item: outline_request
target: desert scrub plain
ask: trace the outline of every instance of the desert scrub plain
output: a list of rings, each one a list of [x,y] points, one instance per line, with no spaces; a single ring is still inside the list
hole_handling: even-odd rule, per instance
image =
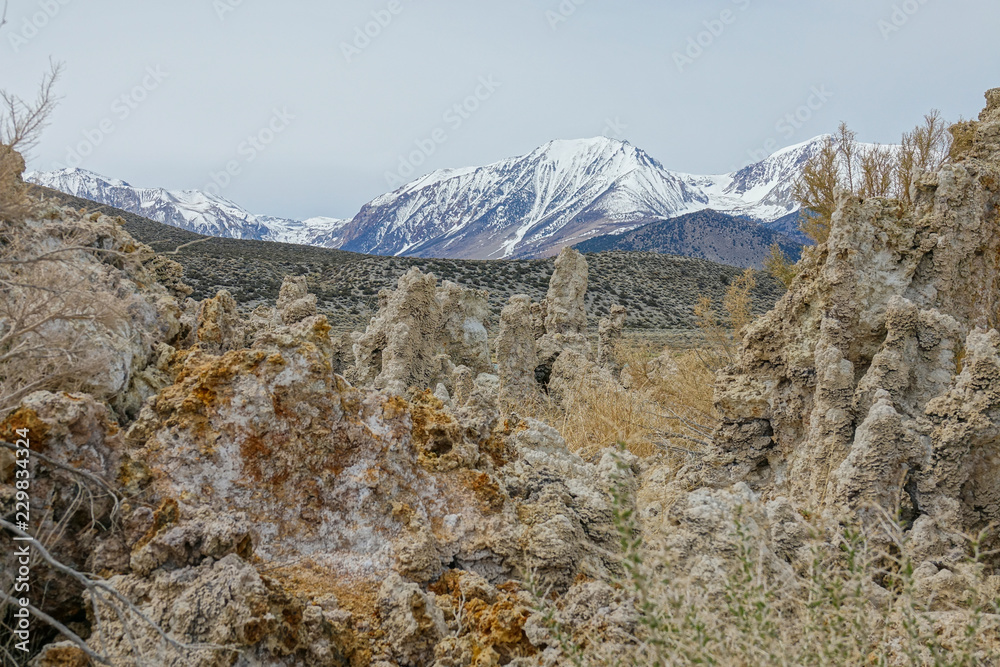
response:
[[[210,298],[221,288],[229,291],[245,313],[263,303],[274,303],[285,275],[305,275],[311,292],[317,295],[319,311],[327,315],[335,328],[345,330],[364,326],[377,309],[378,291],[395,288],[399,277],[412,267],[467,287],[490,291],[491,329],[498,321],[500,311],[511,295],[526,294],[536,301],[544,297],[555,259],[498,261],[446,260],[372,256],[307,246],[205,237],[149,220],[133,214],[37,186],[31,186],[44,199],[88,212],[99,211],[126,221],[125,228],[132,236],[160,251],[169,251],[193,242],[170,256],[184,267],[185,280],[193,289],[194,299]],[[742,273],[741,269],[697,259],[651,253],[611,252],[590,256],[590,281],[587,297],[587,314],[592,325],[610,313],[611,305],[620,304],[628,308],[627,328],[651,334],[676,332],[683,335],[697,331],[694,308],[702,295],[719,303],[729,283]],[[758,314],[768,309],[784,293],[784,286],[762,272],[753,295]]]
[[[30,472],[36,585],[29,659],[39,667],[93,663],[211,667],[226,665],[472,666],[497,665],[995,665],[1000,659],[1000,456],[1000,89],[990,91],[980,120],[959,125],[948,162],[917,177],[911,203],[839,190],[824,241],[805,251],[784,296],[755,319],[753,274],[735,273],[713,299],[692,301],[689,322],[702,332],[699,345],[678,350],[624,339],[623,311],[612,307],[595,323],[586,308],[597,261],[568,249],[553,262],[545,291],[507,299],[499,313],[481,290],[441,283],[414,264],[375,300],[373,317],[354,331],[334,331],[302,266],[282,276],[275,298],[250,309],[226,290],[195,300],[179,263],[134,238],[114,217],[32,201],[21,181],[19,157],[0,187],[3,365],[0,369],[0,439],[9,444],[27,430],[36,453],[24,467],[0,445],[0,526],[9,545],[20,469]],[[12,551],[4,553],[2,655],[18,663]]]

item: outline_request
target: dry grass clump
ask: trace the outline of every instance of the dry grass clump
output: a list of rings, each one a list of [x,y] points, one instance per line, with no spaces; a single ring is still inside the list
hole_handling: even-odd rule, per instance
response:
[[[721,299],[721,312],[709,297],[701,297],[695,309],[701,342],[692,348],[669,347],[661,349],[634,339],[620,342],[613,354],[624,389],[611,383],[596,383],[584,378],[556,401],[548,401],[540,417],[557,427],[571,449],[591,458],[614,443],[624,444],[633,454],[644,457],[662,454],[680,464],[705,454],[718,421],[713,399],[716,371],[736,360],[739,337],[755,317],[752,294],[756,286],[756,272],[748,270],[731,281]]]
[[[587,458],[597,458],[610,445],[622,445],[639,457],[663,455],[679,464],[705,454],[717,419],[712,406],[714,370],[704,364],[704,351],[661,349],[642,341],[628,340],[617,346],[614,355],[627,388],[608,382],[600,382],[584,379],[556,397],[546,396],[533,415],[558,429],[571,450]]]

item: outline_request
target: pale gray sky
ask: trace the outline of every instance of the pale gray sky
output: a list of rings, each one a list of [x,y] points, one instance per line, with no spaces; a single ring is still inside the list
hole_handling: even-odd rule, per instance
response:
[[[843,118],[867,141],[893,142],[934,106],[951,119],[978,114],[986,88],[1000,85],[1000,4],[994,0],[709,0],[371,0],[352,2],[233,0],[174,0],[154,3],[131,0],[12,0],[0,36],[0,88],[31,96],[50,58],[66,63],[59,91],[63,99],[28,167],[43,170],[69,163],[141,186],[206,189],[215,173],[222,194],[254,212],[287,217],[353,216],[364,203],[390,189],[390,175],[409,178],[437,168],[477,165],[528,152],[549,139],[613,135],[632,141],[672,170],[718,174],[744,165],[752,156],[829,131]]]

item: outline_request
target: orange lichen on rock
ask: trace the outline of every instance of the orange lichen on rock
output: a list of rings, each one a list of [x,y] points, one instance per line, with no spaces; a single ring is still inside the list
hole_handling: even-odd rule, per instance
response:
[[[28,432],[31,449],[38,451],[44,451],[48,429],[47,425],[42,421],[33,409],[26,407],[20,407],[5,418],[0,424],[0,440],[13,444],[22,438],[17,432],[26,428]]]
[[[516,657],[528,657],[536,654],[537,650],[530,642],[524,631],[525,624],[533,612],[530,603],[530,597],[523,593],[515,583],[493,587],[480,577],[471,573],[458,570],[449,570],[436,582],[427,589],[439,596],[448,597],[457,628],[457,637],[470,639],[474,665],[480,655],[494,652],[502,665]]]
[[[153,515],[153,519],[152,524],[149,529],[136,543],[133,548],[135,550],[139,549],[151,541],[155,536],[168,527],[175,524],[179,521],[180,515],[179,507],[177,501],[171,498],[166,498],[160,505]]]

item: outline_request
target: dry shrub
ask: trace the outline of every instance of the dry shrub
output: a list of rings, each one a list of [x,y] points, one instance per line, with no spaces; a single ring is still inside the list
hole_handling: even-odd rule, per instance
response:
[[[111,293],[97,288],[98,276],[92,258],[91,240],[80,226],[59,227],[25,219],[38,216],[39,209],[22,180],[25,163],[21,153],[34,147],[56,103],[53,88],[61,70],[55,64],[44,78],[34,101],[30,103],[6,91],[0,91],[0,273],[0,417],[31,392],[46,389],[74,390],[87,388],[87,379],[108,366],[108,352],[95,347],[88,339],[96,327],[113,329],[122,319]]]
[[[89,379],[109,366],[108,352],[94,345],[92,338],[95,329],[115,330],[122,323],[123,315],[111,292],[97,288],[96,262],[81,261],[79,246],[86,241],[74,235],[55,241],[44,228],[23,224],[11,224],[0,235],[0,382],[0,415],[6,414],[31,392],[48,389],[71,391],[87,388]]]
[[[779,244],[776,243],[771,246],[770,251],[764,262],[764,269],[783,284],[786,288],[790,288],[793,281],[799,270],[797,263],[792,262],[790,258],[783,252]]]
[[[633,513],[617,494],[615,512],[626,572],[616,584],[628,593],[638,618],[632,643],[603,648],[608,643],[575,628],[560,626],[550,601],[535,598],[567,664],[582,666],[627,665],[824,665],[903,665],[968,666],[1000,664],[1000,617],[996,578],[983,575],[981,537],[967,536],[967,559],[948,566],[961,581],[960,594],[951,603],[933,599],[921,591],[912,556],[914,549],[900,525],[885,515],[879,525],[867,526],[812,523],[812,535],[784,575],[768,574],[758,529],[737,509],[728,539],[730,559],[720,577],[707,586],[675,563],[672,552],[642,543]]]
[[[658,451],[658,420],[654,411],[656,406],[647,396],[640,392],[623,391],[613,387],[603,387],[581,382],[565,394],[559,402],[549,397],[540,404],[538,417],[557,428],[566,441],[569,449],[587,458],[595,457],[610,444],[621,443],[638,456],[649,456]]]
[[[531,415],[557,428],[571,450],[589,459],[597,459],[609,446],[620,445],[639,457],[661,456],[675,468],[705,454],[716,420],[712,404],[714,372],[704,364],[699,351],[662,349],[636,339],[627,339],[617,344],[613,355],[627,389],[616,382],[595,382],[593,378],[582,378],[558,396],[546,396],[531,410]]]
[[[23,220],[33,212],[33,206],[21,177],[26,166],[23,157],[37,142],[57,101],[54,95],[54,86],[60,74],[60,66],[53,64],[48,74],[44,76],[35,100],[30,103],[6,91],[0,91],[0,221],[11,223]]]
[[[938,110],[933,110],[923,118],[923,123],[904,135],[899,146],[864,145],[857,142],[857,134],[841,123],[836,134],[829,137],[818,153],[805,163],[802,175],[795,188],[795,195],[806,215],[801,216],[800,230],[818,243],[824,243],[828,237],[833,214],[836,209],[836,196],[838,189],[863,198],[896,198],[906,210],[912,207],[911,188],[920,173],[936,171],[953,156],[952,136]]]

